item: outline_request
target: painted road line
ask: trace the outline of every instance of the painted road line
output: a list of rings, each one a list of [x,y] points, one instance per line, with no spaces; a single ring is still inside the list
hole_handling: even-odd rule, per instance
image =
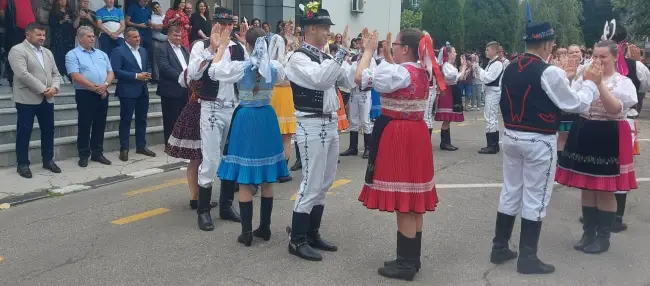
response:
[[[460,127],[469,125],[470,124],[466,122],[465,123],[461,123],[456,126]]]
[[[125,193],[125,195],[129,196],[133,196],[141,194],[155,191],[179,185],[185,184],[187,183],[186,178],[181,178],[177,179],[171,180],[159,185],[144,188],[138,189]]]
[[[333,183],[331,187],[328,191],[327,194],[332,194],[331,190],[332,190],[335,188],[342,186],[351,182],[351,180],[344,179],[340,179],[334,182]],[[295,201],[297,196],[297,192],[295,192],[290,198],[290,200]]]
[[[111,222],[113,224],[118,225],[122,225],[130,223],[155,216],[163,214],[168,212],[171,210],[164,208],[160,208],[148,211],[134,215],[118,219]]]
[[[82,185],[70,185],[68,186],[51,190],[52,193],[63,195],[75,192],[86,190],[91,188],[90,186]]]
[[[437,134],[441,132],[441,130],[439,129],[434,129],[436,130],[432,130],[432,134]]]
[[[0,262],[4,261],[4,257],[0,256]]]
[[[436,184],[436,189],[449,189],[470,188],[500,188],[504,185],[501,183],[484,183],[480,184]],[[637,178],[637,182],[650,182],[650,178]],[[554,185],[559,185],[558,183],[554,183]]]

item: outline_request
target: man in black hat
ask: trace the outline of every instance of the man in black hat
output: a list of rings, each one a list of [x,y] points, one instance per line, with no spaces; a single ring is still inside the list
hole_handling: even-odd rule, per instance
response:
[[[332,24],[328,11],[320,8],[318,2],[313,2],[306,5],[301,21],[304,26],[305,39],[302,47],[294,51],[286,66],[286,75],[292,86],[297,122],[296,136],[303,167],[303,179],[298,192],[293,212],[290,243],[288,247],[290,253],[306,260],[319,261],[323,258],[314,248],[326,251],[336,251],[337,247],[321,238],[319,231],[324,209],[324,199],[335,178],[338,158],[339,144],[337,112],[339,105],[335,84],[352,87],[349,79],[350,65],[345,61],[348,47],[341,47],[333,58],[322,51],[327,42]],[[343,45],[347,45],[347,26],[343,36]]]
[[[525,38],[527,52],[518,59],[518,63],[506,66],[502,79],[502,90],[500,103],[505,129],[503,133],[503,183],[496,222],[496,228],[491,255],[491,263],[500,264],[517,257],[517,253],[509,249],[508,244],[513,228],[516,215],[521,213],[521,230],[517,271],[523,274],[545,274],[554,272],[554,266],[544,263],[537,258],[537,247],[542,225],[542,220],[545,216],[552,192],[557,159],[556,132],[559,125],[561,111],[576,113],[587,112],[591,103],[599,97],[598,86],[602,77],[602,67],[594,65],[585,71],[584,76],[585,83],[579,91],[571,90],[568,78],[575,76],[575,70],[566,71],[545,62],[553,49],[555,34],[549,22],[527,23]]]
[[[238,101],[236,85],[212,80],[209,75],[209,69],[217,50],[220,33],[231,29],[233,24],[233,15],[231,10],[221,7],[216,7],[213,16],[213,26],[210,39],[196,42],[193,45],[188,66],[188,79],[195,81],[200,81],[199,95],[201,107],[201,138],[202,162],[199,168],[198,181],[199,188],[198,201],[198,225],[201,230],[210,231],[215,229],[210,215],[212,186],[228,133],[232,116]],[[240,216],[231,205],[237,188],[236,182],[222,180],[220,189],[219,208],[221,219],[240,222]],[[230,45],[223,57],[238,61],[245,60],[248,56],[242,45],[231,41]]]

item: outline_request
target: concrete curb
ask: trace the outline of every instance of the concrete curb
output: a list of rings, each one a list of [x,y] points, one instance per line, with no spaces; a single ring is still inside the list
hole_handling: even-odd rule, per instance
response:
[[[14,206],[46,198],[66,195],[80,192],[134,179],[176,170],[186,168],[187,163],[182,161],[175,163],[167,164],[162,166],[141,170],[128,174],[96,179],[88,182],[72,184],[67,186],[39,190],[32,192],[14,196],[10,196],[0,199],[0,204],[9,204],[10,206]]]

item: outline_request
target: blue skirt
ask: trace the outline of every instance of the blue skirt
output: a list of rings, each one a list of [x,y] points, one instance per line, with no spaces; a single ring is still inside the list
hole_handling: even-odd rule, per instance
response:
[[[374,120],[378,118],[381,114],[381,108],[380,93],[372,89],[371,92],[371,105],[370,118]]]
[[[217,173],[221,180],[235,181],[241,184],[247,184],[258,185],[262,183],[270,183],[277,182],[278,178],[289,175],[287,164],[284,154],[283,145],[276,113],[271,105],[259,107],[238,107],[233,116],[226,146]]]

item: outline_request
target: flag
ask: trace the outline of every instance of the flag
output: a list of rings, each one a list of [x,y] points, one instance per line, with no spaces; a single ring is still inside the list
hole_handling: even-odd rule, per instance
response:
[[[526,16],[527,20],[529,23],[533,21],[531,7],[529,0],[526,0]]]

